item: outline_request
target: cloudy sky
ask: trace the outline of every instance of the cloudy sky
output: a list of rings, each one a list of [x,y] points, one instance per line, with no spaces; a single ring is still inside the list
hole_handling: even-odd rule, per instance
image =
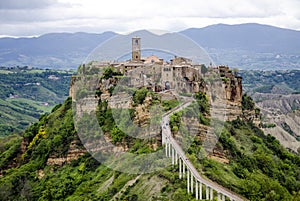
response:
[[[113,31],[121,33],[125,33],[141,29],[158,29],[172,31],[179,31],[187,28],[196,27],[202,27],[207,25],[220,23],[233,24],[252,22],[277,26],[291,29],[300,30],[300,0],[0,0],[0,36],[33,36],[51,32],[91,32],[100,33],[106,31]]]

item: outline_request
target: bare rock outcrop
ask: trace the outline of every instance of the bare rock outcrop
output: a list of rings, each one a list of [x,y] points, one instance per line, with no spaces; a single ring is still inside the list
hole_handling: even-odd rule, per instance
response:
[[[56,157],[53,155],[51,155],[49,156],[46,164],[49,165],[57,165],[61,166],[66,163],[70,163],[73,160],[77,160],[78,158],[86,153],[86,150],[81,148],[76,144],[78,144],[78,140],[73,140],[70,145],[67,155],[63,157]]]

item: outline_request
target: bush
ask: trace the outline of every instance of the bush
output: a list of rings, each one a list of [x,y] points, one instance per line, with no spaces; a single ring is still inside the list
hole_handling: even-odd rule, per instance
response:
[[[254,110],[255,106],[255,104],[252,98],[246,94],[245,93],[242,97],[242,110]]]
[[[262,124],[262,128],[272,128],[276,127],[276,124],[272,123],[267,123],[269,124]]]
[[[111,132],[111,136],[114,143],[119,142],[121,142],[125,136],[125,133],[120,130],[116,125],[112,130]]]
[[[106,68],[105,68],[103,73],[102,78],[107,79],[112,78],[114,76],[119,76],[124,75],[120,72],[115,72],[113,68],[114,67],[108,67]]]
[[[135,92],[133,96],[133,100],[135,104],[142,104],[144,101],[147,95],[148,91],[147,89],[143,87],[144,88],[139,89],[136,91]]]
[[[168,111],[174,108],[179,105],[179,102],[176,100],[166,100],[162,102],[162,105],[165,111]]]
[[[209,105],[208,98],[206,94],[202,92],[199,92],[195,94],[195,97],[199,106],[199,110],[201,113],[205,113],[208,114],[209,112],[210,107]]]

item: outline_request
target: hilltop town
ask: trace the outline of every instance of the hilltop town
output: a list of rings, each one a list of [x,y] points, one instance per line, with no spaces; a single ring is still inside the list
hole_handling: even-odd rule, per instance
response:
[[[218,99],[226,104],[227,115],[227,119],[234,119],[241,114],[242,86],[242,77],[227,66],[209,66],[207,67],[203,64],[196,64],[190,59],[178,56],[174,56],[169,62],[155,55],[151,55],[143,58],[141,48],[142,44],[141,38],[137,37],[132,37],[132,48],[131,59],[119,62],[111,62],[95,61],[82,65],[82,76],[91,69],[100,69],[111,68],[120,75],[123,75],[122,83],[128,87],[136,88],[136,89],[144,87],[150,91],[163,93],[169,99],[168,94],[186,95],[190,95],[194,93],[201,92],[207,93],[212,102]],[[118,83],[115,79],[112,78],[105,81],[97,88],[102,88],[101,97],[102,100],[113,100],[114,103],[109,105],[112,107],[116,107],[116,105],[120,105],[120,101],[124,103],[120,107],[128,107],[129,103],[125,104],[123,100],[129,100],[129,97],[111,97],[109,90],[112,86]],[[78,95],[78,88],[75,93],[73,86],[78,78],[78,76],[74,76],[71,81],[70,96],[76,101],[76,92]],[[222,84],[217,88],[217,82]]]
[[[120,170],[124,170],[123,162],[136,160],[133,154],[124,159],[117,157],[128,152],[134,147],[139,146],[149,152],[156,152],[161,148],[166,149],[166,156],[171,158],[171,151],[167,152],[172,149],[172,164],[183,163],[183,169],[185,165],[195,181],[197,186],[199,182],[205,184],[207,192],[210,188],[210,196],[206,193],[206,199],[213,198],[213,191],[218,191],[218,197],[222,196],[223,201],[227,197],[234,200],[243,200],[229,190],[222,190],[201,177],[193,166],[188,160],[186,154],[180,150],[190,147],[187,139],[194,138],[195,142],[202,145],[204,154],[214,160],[226,164],[230,162],[222,148],[216,145],[218,141],[218,136],[215,131],[219,128],[214,124],[215,120],[222,122],[229,120],[234,120],[242,116],[242,78],[226,66],[211,66],[207,67],[203,64],[196,64],[190,59],[184,57],[176,56],[168,62],[154,54],[147,57],[142,57],[141,44],[141,38],[133,37],[132,42],[131,60],[116,62],[107,62],[95,61],[83,65],[79,70],[80,74],[72,78],[71,82],[70,95],[75,103],[73,107],[76,111],[75,123],[86,126],[86,121],[98,123],[101,129],[78,127],[78,133],[87,150],[94,155],[100,155],[104,153],[116,156],[114,160]],[[153,105],[160,106],[168,105],[172,103],[176,103],[165,111],[158,109],[153,111]],[[141,167],[130,164],[130,173],[141,171]],[[92,137],[96,132],[104,136],[102,140]],[[152,165],[143,167],[145,172],[154,167],[157,158]],[[175,109],[174,112],[183,112],[178,114],[167,113],[168,109]],[[123,109],[130,109],[130,117],[126,116]],[[188,191],[193,182],[188,180],[187,185]],[[183,125],[188,125],[186,129],[179,129]],[[161,120],[162,114],[169,115]],[[138,139],[143,139],[141,143],[137,145]],[[250,112],[248,117],[255,117]],[[196,199],[198,199],[198,193],[196,189]],[[178,174],[181,174],[180,165]],[[97,118],[92,117],[96,113]],[[179,119],[175,120],[177,114]],[[97,77],[101,79],[92,79]]]
[[[204,90],[203,82],[204,74],[207,73],[207,67],[203,64],[196,64],[190,59],[178,56],[174,56],[169,62],[155,55],[144,57],[142,57],[141,48],[141,38],[135,36],[132,40],[132,57],[130,60],[119,62],[99,62],[95,61],[90,64],[90,67],[95,68],[100,68],[109,66],[114,67],[116,71],[120,72],[124,75],[131,78],[129,85],[133,87],[143,87],[152,88],[153,91],[158,92],[171,89],[185,93],[193,93]],[[242,92],[241,84],[242,78],[234,73],[226,66],[216,66],[218,67],[209,66],[210,70],[220,73],[220,77],[222,77],[233,80],[238,86],[236,94],[241,96]],[[85,68],[86,64],[83,64],[83,68]]]

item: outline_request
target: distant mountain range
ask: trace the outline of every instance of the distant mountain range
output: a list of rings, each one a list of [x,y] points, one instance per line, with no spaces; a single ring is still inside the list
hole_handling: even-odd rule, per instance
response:
[[[243,69],[259,69],[263,70],[270,69],[300,69],[300,31],[291,30],[265,25],[250,23],[251,24],[229,25],[221,24],[213,25],[202,28],[193,28],[178,32],[189,37],[205,49],[217,65],[222,64]],[[111,32],[106,32],[99,34],[85,33],[82,32],[78,33],[52,33],[43,35],[39,37],[27,38],[0,38],[0,66],[14,66],[19,65],[21,66],[28,65],[45,68],[76,68],[93,49],[103,42],[112,37],[117,35],[117,33]]]
[[[0,66],[12,66],[21,65],[19,66],[30,65],[35,67],[50,68],[75,68],[79,66],[88,53],[92,51],[97,46],[108,39],[116,35],[116,33],[110,32],[105,32],[100,34],[86,33],[81,32],[77,33],[51,33],[43,35],[39,37],[27,38],[0,38]]]
[[[231,25],[221,24],[209,26],[202,28],[193,28],[182,31],[181,33],[189,37],[199,44],[204,47],[210,48],[225,49],[237,49],[259,53],[270,53],[287,54],[285,53],[294,54],[300,54],[300,31],[285,29],[280,28],[267,25],[263,25],[259,24],[249,23],[250,24]]]

